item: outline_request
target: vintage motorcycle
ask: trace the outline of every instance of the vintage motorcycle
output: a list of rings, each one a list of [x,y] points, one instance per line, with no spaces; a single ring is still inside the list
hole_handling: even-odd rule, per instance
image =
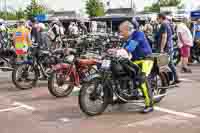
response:
[[[47,80],[47,79],[49,76],[52,66],[57,64],[58,63],[62,62],[62,60],[64,57],[64,50],[62,49],[51,51],[41,49],[41,47],[37,45],[33,46],[29,48],[28,53],[28,59],[17,63],[18,64],[15,68],[12,73],[12,80],[15,86],[18,88],[23,90],[32,88],[33,87],[36,85],[38,80]]]
[[[108,56],[101,62],[100,69],[98,74],[89,75],[87,79],[89,80],[83,84],[80,90],[79,97],[79,105],[81,110],[86,114],[90,116],[94,116],[103,113],[109,104],[113,104],[116,99],[123,103],[144,103],[144,98],[143,94],[139,88],[141,83],[145,80],[151,91],[152,91],[154,102],[157,103],[159,102],[166,96],[168,85],[166,77],[167,73],[165,69],[168,67],[168,55],[163,55],[155,54],[151,59],[155,62],[151,73],[149,77],[145,77],[141,70],[141,67],[133,63],[126,59],[112,56]]]
[[[65,57],[64,62],[62,63],[56,64],[58,65],[53,66],[52,71],[48,80],[48,89],[50,93],[54,96],[59,97],[67,97],[72,92],[75,87],[78,87],[83,83],[86,76],[96,72],[97,71],[95,67],[97,63],[97,60],[95,59],[79,59],[80,53],[76,51],[71,49],[70,51],[69,49],[69,55]]]

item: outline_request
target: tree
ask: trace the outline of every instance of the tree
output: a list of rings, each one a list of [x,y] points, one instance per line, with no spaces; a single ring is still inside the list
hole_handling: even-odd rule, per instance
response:
[[[159,3],[160,6],[166,6],[164,7],[173,6],[179,6],[181,4],[181,0],[160,0]]]
[[[184,6],[184,5],[180,3],[183,1],[179,0],[158,0],[155,4],[154,2],[151,6],[147,6],[143,9],[146,11],[151,12],[160,12],[160,7],[164,7],[175,6],[179,8],[183,8]]]
[[[154,3],[150,6],[148,6],[144,7],[144,11],[147,12],[160,12],[160,5],[158,3]]]
[[[179,4],[178,7],[178,9],[184,9],[185,8],[185,4]]]
[[[17,19],[16,16],[15,12],[0,12],[0,14],[1,18],[9,20],[16,20]]]
[[[28,18],[34,17],[40,14],[42,14],[46,13],[46,8],[43,6],[38,4],[36,0],[31,0],[31,4],[27,6],[25,11]]]
[[[18,20],[24,18],[25,18],[25,16],[24,9],[23,11],[21,7],[17,12],[16,10],[16,17]]]
[[[87,0],[86,3],[86,12],[90,17],[103,16],[105,14],[104,7],[103,3],[98,0]]]

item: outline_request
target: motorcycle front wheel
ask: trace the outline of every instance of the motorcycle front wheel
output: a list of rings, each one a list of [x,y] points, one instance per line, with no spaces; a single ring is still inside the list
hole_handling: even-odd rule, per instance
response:
[[[36,86],[38,80],[39,74],[38,70],[32,65],[30,64],[22,64],[17,66],[16,66],[12,72],[12,81],[16,87],[22,90],[30,89]]]
[[[104,91],[103,87],[102,80],[101,80],[97,78],[83,84],[80,90],[79,97],[79,105],[82,112],[89,116],[93,116],[102,114],[105,110],[107,107],[109,103],[109,98],[108,91]]]

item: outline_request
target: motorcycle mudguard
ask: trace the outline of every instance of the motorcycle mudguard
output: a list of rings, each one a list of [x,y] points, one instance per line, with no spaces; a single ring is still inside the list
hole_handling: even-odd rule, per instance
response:
[[[79,86],[80,84],[79,74],[76,72],[75,68],[72,68],[74,67],[69,64],[63,63],[59,63],[61,64],[58,64],[53,67],[53,71],[58,71],[67,69],[68,70],[69,70],[67,74],[67,76],[70,76],[68,77],[73,76],[74,80],[75,80],[74,83],[76,86]]]
[[[109,103],[112,104],[113,102],[113,91],[112,86],[108,83],[110,82],[105,82],[104,84],[104,88],[103,88],[105,93],[107,93],[109,97]],[[86,77],[86,79],[85,77],[83,81],[86,82],[88,82],[92,80],[93,79],[97,78],[101,78],[101,75],[96,73],[94,74],[92,74]]]

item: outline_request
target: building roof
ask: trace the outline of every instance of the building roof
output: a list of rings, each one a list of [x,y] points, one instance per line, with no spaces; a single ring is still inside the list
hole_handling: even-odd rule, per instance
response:
[[[74,11],[56,11],[58,12],[54,12],[53,15],[57,17],[57,16],[62,17],[62,16],[65,17],[65,16],[70,17],[76,17],[79,15]]]
[[[50,17],[76,17],[79,15],[74,11],[51,11],[49,14]]]
[[[113,16],[109,16],[95,17],[91,18],[91,21],[121,21],[126,20],[130,20],[133,18],[131,16],[117,15],[111,15]]]
[[[83,21],[87,21],[87,19],[83,17],[82,17],[75,11],[56,11],[49,13],[49,21],[50,21],[54,18],[58,18],[59,20],[66,21],[76,21],[80,20]]]
[[[112,9],[108,9],[106,12],[107,17],[109,15],[127,15],[131,16],[132,14],[132,17],[135,13],[135,11],[131,8],[116,8]]]

